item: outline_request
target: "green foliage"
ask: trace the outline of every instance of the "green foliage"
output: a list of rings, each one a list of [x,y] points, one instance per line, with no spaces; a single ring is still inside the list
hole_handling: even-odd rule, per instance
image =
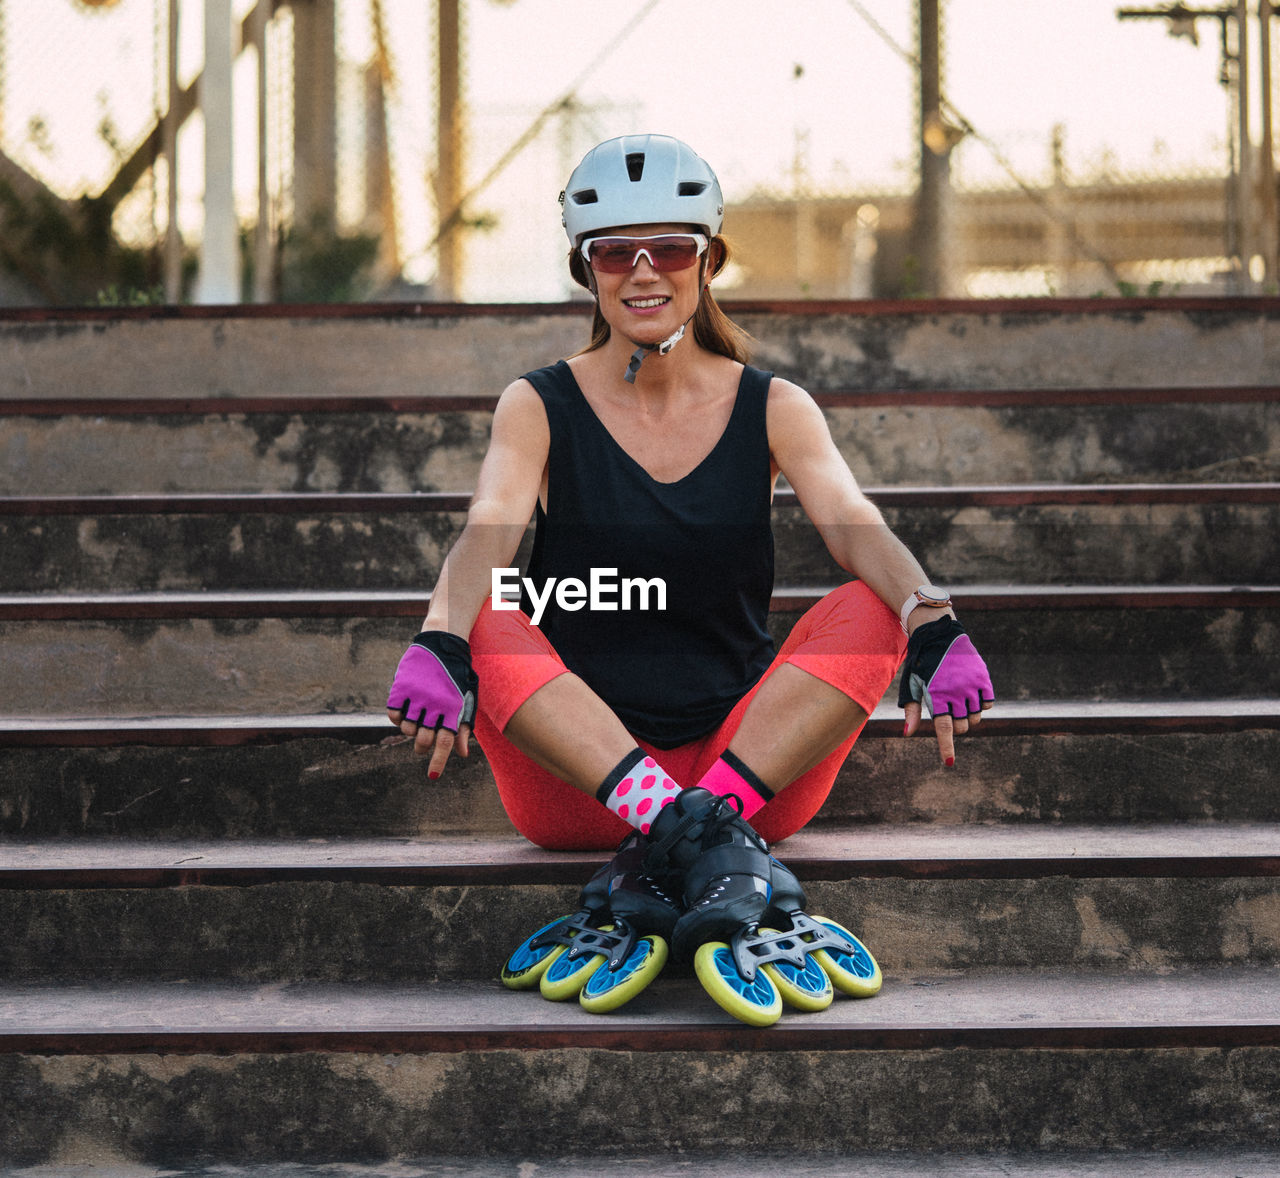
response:
[[[97,292],[97,305],[107,307],[130,307],[164,305],[165,300],[163,284],[159,284],[143,289],[132,287],[121,288],[116,284],[112,284],[108,287]]]
[[[318,219],[305,229],[293,228],[285,236],[281,246],[282,260],[279,298],[285,303],[326,303],[357,302],[371,294],[372,281],[370,272],[378,253],[378,240],[375,236],[360,234],[341,235]]]
[[[30,284],[51,302],[71,305],[94,301],[95,292],[113,288],[126,291],[151,289],[153,260],[143,251],[121,247],[111,228],[112,206],[100,198],[84,198],[72,205],[64,204],[43,188],[28,200],[23,200],[8,181],[0,179],[0,235],[3,239],[0,264]]]
[[[1155,298],[1163,296],[1176,297],[1180,290],[1180,284],[1175,284],[1166,288],[1166,284],[1162,279],[1149,282],[1145,287],[1138,283],[1117,279],[1115,294],[1104,290],[1094,291],[1089,297],[1094,298],[1118,297],[1127,298]]]

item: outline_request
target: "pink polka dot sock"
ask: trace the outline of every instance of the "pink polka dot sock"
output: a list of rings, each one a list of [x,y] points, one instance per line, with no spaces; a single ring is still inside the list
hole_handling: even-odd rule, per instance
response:
[[[637,747],[608,775],[597,792],[597,798],[609,809],[642,833],[647,834],[659,811],[681,792],[681,788],[653,758]]]
[[[747,821],[776,795],[768,788],[744,762],[729,750],[725,751],[696,785],[718,796],[734,795],[742,802],[741,817]]]

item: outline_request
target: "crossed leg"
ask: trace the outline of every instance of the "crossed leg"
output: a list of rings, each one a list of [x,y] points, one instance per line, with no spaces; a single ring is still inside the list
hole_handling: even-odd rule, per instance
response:
[[[896,617],[860,582],[847,583],[828,595],[798,621],[768,671],[715,731],[700,740],[662,751],[636,739],[585,681],[567,670],[545,637],[521,613],[484,611],[471,635],[473,661],[482,684],[475,733],[490,762],[504,806],[518,830],[540,846],[556,849],[604,849],[616,844],[628,828],[594,799],[601,781],[637,745],[655,757],[676,781],[693,786],[727,747],[778,795],[753,818],[753,824],[768,841],[777,841],[803,826],[825,801],[838,770],[871,711],[893,679],[906,645]]]

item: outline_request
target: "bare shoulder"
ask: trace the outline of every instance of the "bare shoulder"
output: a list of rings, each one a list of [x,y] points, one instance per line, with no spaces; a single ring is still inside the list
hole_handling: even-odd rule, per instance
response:
[[[788,380],[774,376],[771,380],[768,395],[768,412],[772,415],[776,413],[780,416],[790,417],[797,416],[822,418],[821,410],[810,393],[800,386]]]
[[[548,428],[546,411],[541,398],[528,380],[521,378],[510,383],[500,396],[494,413],[493,426],[494,435],[504,434],[517,437],[524,433],[530,441],[547,436]]]
[[[828,433],[825,418],[813,397],[802,387],[785,379],[774,377],[770,383],[767,406],[767,426],[771,442],[775,447],[787,441],[814,435],[824,436]]]
[[[771,409],[775,404],[782,406],[797,404],[807,404],[816,405],[811,395],[804,389],[793,382],[777,376],[773,376],[770,381],[768,397]]]
[[[532,385],[526,378],[522,377],[511,382],[499,396],[497,409],[512,412],[526,411],[533,408],[542,411],[542,400]]]

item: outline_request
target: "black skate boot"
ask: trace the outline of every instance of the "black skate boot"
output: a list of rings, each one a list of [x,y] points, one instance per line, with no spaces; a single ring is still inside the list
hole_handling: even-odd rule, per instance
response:
[[[679,956],[693,956],[696,972],[705,989],[723,1009],[750,1025],[769,1026],[780,1017],[784,1000],[800,1009],[815,1011],[830,1005],[837,985],[843,992],[868,997],[880,988],[880,970],[861,942],[835,922],[804,913],[805,895],[795,875],[769,854],[764,840],[741,818],[733,801],[696,789],[685,791],[663,810],[651,829],[650,865],[666,859],[685,868],[686,911],[673,930],[673,947]]]
[[[661,970],[668,956],[667,941],[679,915],[678,891],[672,892],[664,872],[651,873],[643,867],[649,840],[637,832],[628,835],[612,858],[595,872],[579,896],[579,911],[544,926],[519,946],[508,959],[501,974],[503,983],[514,990],[538,987],[545,998],[558,1001],[577,996],[583,1008],[599,1014],[618,1008],[645,988]]]
[[[772,868],[767,845],[740,815],[737,799],[718,796],[699,788],[685,790],[663,809],[651,827],[647,865],[654,869],[665,862],[684,873],[683,889],[686,908],[672,932],[673,949],[677,957],[689,958],[703,942],[727,939],[745,927],[755,927],[770,901]]]

